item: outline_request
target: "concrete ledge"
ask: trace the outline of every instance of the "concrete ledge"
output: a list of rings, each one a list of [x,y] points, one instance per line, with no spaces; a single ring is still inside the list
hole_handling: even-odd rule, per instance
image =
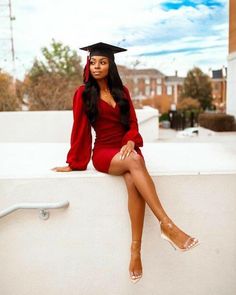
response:
[[[7,126],[7,128],[0,128],[0,142],[36,142],[34,143],[43,142],[69,142],[73,120],[73,116],[72,111],[25,111],[20,112],[0,112],[0,126]],[[146,108],[136,110],[137,117],[139,124],[141,134],[146,142],[154,142],[158,137],[158,131],[159,127],[158,118],[158,110],[150,107],[144,107]]]
[[[159,175],[187,175],[210,174],[236,174],[236,146],[229,143],[173,143],[146,143],[142,149],[149,172],[152,176]],[[0,143],[0,164],[1,162],[0,178],[45,178],[55,178],[86,177],[90,176],[95,177],[104,177],[108,175],[96,171],[93,166],[90,162],[87,171],[75,171],[68,173],[56,173],[50,170],[52,167],[68,165],[65,163],[66,155],[69,149],[69,144],[61,143]]]
[[[236,207],[235,198],[236,194],[235,167],[235,148],[231,146],[195,144],[146,144],[143,150],[148,167],[163,205],[176,223],[189,233],[197,236],[201,240],[201,245],[189,253],[178,253],[164,241],[160,239],[159,225],[148,207],[146,209],[142,251],[144,276],[136,286],[129,282],[128,275],[130,236],[130,225],[127,206],[127,192],[122,178],[96,172],[91,165],[87,171],[75,171],[68,173],[54,173],[50,168],[59,165],[64,165],[65,153],[69,146],[65,144],[8,144],[0,144],[1,173],[0,177],[1,199],[1,210],[18,202],[56,202],[68,199],[70,203],[69,208],[52,211],[47,221],[40,220],[35,210],[18,211],[0,220],[0,261],[1,293],[5,295],[19,294],[24,295],[40,295],[46,293],[52,295],[74,295],[83,294],[109,295],[114,294],[161,295],[165,294],[172,295],[209,295],[209,291],[215,295],[233,295],[236,291],[235,270],[236,256],[234,230],[236,226]],[[203,150],[206,163],[200,161],[199,157]]]

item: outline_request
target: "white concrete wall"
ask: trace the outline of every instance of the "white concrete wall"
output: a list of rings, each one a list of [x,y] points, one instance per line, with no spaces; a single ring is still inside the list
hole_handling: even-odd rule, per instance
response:
[[[68,199],[71,206],[67,209],[51,211],[50,217],[46,222],[38,218],[38,213],[32,210],[16,212],[0,221],[0,256],[1,266],[0,271],[1,295],[39,295],[44,294],[59,295],[108,295],[112,294],[141,295],[174,295],[178,294],[185,295],[232,295],[236,293],[236,249],[236,237],[234,233],[236,225],[236,206],[235,202],[236,188],[235,175],[180,175],[178,176],[154,176],[154,181],[163,205],[178,225],[188,232],[196,235],[201,241],[201,245],[189,253],[178,253],[167,243],[160,239],[159,225],[147,207],[145,217],[142,254],[143,264],[143,278],[137,285],[133,285],[128,278],[130,235],[130,226],[127,207],[127,197],[124,185],[120,177],[76,177],[48,179],[16,179],[0,181],[1,191],[1,207],[3,208],[21,200],[28,201],[55,201]]]
[[[5,143],[0,145],[0,187],[1,201],[0,210],[19,202],[44,202],[69,200],[70,205],[67,209],[51,210],[50,217],[46,222],[38,218],[38,213],[33,210],[20,210],[0,220],[0,262],[0,295],[39,295],[44,294],[59,295],[134,295],[190,295],[229,295],[236,294],[236,237],[234,233],[236,225],[236,173],[235,168],[236,159],[235,146],[214,143],[208,144],[198,143],[146,144],[143,149],[147,165],[163,205],[176,223],[186,231],[200,239],[201,245],[189,253],[178,253],[165,241],[161,240],[159,226],[150,209],[146,209],[142,249],[143,267],[143,279],[136,285],[131,284],[128,273],[130,238],[130,224],[127,206],[127,195],[123,178],[96,172],[90,164],[87,171],[75,171],[68,173],[54,173],[50,168],[63,163],[68,149],[68,144]]]
[[[236,52],[232,52],[228,57],[227,77],[227,91],[226,110],[227,114],[228,114],[232,115],[236,117]]]
[[[73,116],[71,111],[29,111],[23,112],[0,112],[0,142],[69,142],[73,120]],[[139,122],[140,132],[146,142],[150,142],[155,141],[158,137],[159,122],[158,119],[158,110],[148,107],[141,110],[136,110],[137,117]]]

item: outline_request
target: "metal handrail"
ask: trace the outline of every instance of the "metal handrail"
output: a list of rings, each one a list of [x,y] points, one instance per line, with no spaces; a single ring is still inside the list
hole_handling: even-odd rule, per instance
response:
[[[1,211],[0,212],[0,218],[2,218],[12,213],[17,210],[22,209],[38,209],[40,210],[39,214],[40,218],[41,218],[45,220],[49,218],[49,211],[48,213],[47,209],[57,209],[64,208],[69,206],[69,201],[59,201],[61,202],[47,203],[21,203],[15,204]]]

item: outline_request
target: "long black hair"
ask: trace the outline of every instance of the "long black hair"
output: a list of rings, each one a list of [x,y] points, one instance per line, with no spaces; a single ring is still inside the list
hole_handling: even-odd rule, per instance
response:
[[[129,120],[130,106],[128,100],[124,96],[124,87],[121,79],[118,72],[117,67],[114,61],[109,58],[109,67],[107,79],[110,92],[120,109],[120,121],[124,126],[127,131],[129,128]],[[85,89],[82,95],[85,111],[91,124],[95,123],[96,120],[99,114],[98,107],[98,103],[100,94],[100,90],[97,81],[93,78],[91,74],[89,74],[89,78],[85,85]]]

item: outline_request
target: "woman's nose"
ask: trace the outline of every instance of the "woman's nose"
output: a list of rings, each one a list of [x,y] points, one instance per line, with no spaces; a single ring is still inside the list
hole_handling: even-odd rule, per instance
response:
[[[100,68],[100,64],[99,63],[95,63],[95,68],[97,68],[95,69]]]

